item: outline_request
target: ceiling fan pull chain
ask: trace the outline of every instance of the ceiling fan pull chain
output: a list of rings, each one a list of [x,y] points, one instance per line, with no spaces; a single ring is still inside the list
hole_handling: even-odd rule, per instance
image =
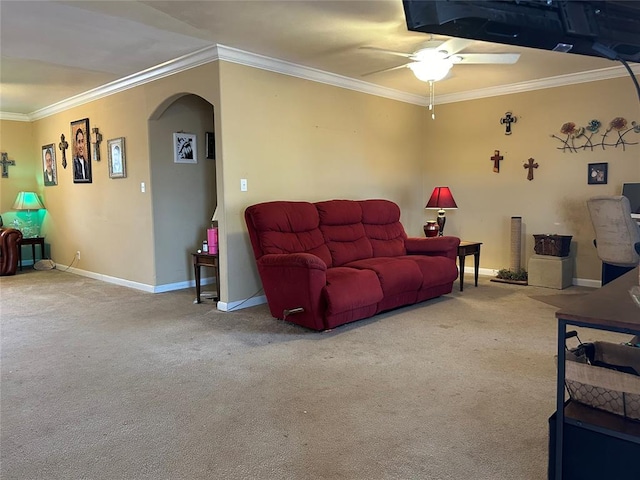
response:
[[[429,81],[429,86],[430,90],[429,95],[429,110],[433,113],[431,114],[432,120],[435,120],[435,116],[434,99],[435,98],[434,91],[434,81]]]

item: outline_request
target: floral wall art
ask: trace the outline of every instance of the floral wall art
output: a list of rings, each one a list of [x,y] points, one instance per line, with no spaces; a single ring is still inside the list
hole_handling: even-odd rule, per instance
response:
[[[560,135],[551,134],[551,137],[559,141],[562,144],[556,148],[566,152],[574,152],[597,149],[616,148],[621,147],[624,152],[627,146],[636,145],[639,143],[636,134],[640,134],[640,125],[636,121],[628,122],[624,117],[616,117],[605,126],[598,120],[594,119],[590,121],[584,126],[578,126],[573,122],[567,122],[562,125],[560,129]]]

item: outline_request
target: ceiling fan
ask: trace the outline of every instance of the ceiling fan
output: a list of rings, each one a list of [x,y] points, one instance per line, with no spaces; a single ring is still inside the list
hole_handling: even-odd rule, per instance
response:
[[[434,83],[447,77],[452,67],[458,64],[514,64],[521,55],[517,53],[466,53],[462,51],[474,41],[471,40],[453,37],[443,42],[429,40],[419,49],[412,53],[405,53],[369,46],[364,46],[359,48],[376,51],[409,59],[409,61],[397,66],[367,73],[361,76],[366,76],[404,68],[409,68],[419,80],[429,83],[429,107],[432,119],[435,119],[434,100]]]
[[[447,76],[454,65],[463,64],[514,64],[519,58],[520,54],[516,53],[466,53],[462,51],[474,41],[455,37],[443,42],[431,40],[423,44],[421,48],[412,53],[405,53],[369,46],[364,46],[360,48],[403,57],[410,60],[404,64],[367,73],[361,76],[366,76],[404,68],[409,68],[420,81],[433,82],[441,80]]]

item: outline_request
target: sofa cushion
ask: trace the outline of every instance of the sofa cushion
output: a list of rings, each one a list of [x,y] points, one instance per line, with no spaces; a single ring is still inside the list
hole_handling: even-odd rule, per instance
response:
[[[448,284],[454,282],[458,274],[457,266],[455,261],[443,256],[409,255],[410,256],[399,257],[398,260],[404,260],[408,262],[412,262],[416,264],[420,270],[423,280],[421,288],[428,286],[434,286]]]
[[[366,235],[371,243],[374,257],[389,257],[406,255],[405,240],[407,237],[404,229],[400,221],[400,209],[396,204],[387,200],[377,199],[359,201],[362,211],[362,221]]]
[[[318,211],[312,203],[302,202],[275,201],[262,203],[248,207],[245,216],[248,222],[252,222],[253,229],[250,229],[250,234],[256,234],[258,243],[252,242],[257,259],[266,254],[308,253],[316,255],[326,263],[327,267],[332,267],[332,258],[319,227],[319,218]],[[261,251],[256,251],[256,245],[260,245]]]
[[[385,297],[408,292],[414,292],[420,289],[424,280],[418,266],[415,262],[411,262],[396,258],[386,257],[377,257],[350,262],[347,266],[360,269],[372,270],[377,276],[383,291]]]
[[[330,200],[332,201],[319,202],[315,204],[319,215],[320,228],[332,257],[332,266],[340,266],[352,261],[372,257],[373,251],[371,244],[365,233],[364,227],[362,223],[362,210],[358,201],[347,200]]]
[[[329,316],[369,306],[374,306],[383,299],[383,293],[377,275],[371,270],[365,270],[343,267],[335,267],[327,270],[326,277],[325,297],[327,304],[327,315]]]

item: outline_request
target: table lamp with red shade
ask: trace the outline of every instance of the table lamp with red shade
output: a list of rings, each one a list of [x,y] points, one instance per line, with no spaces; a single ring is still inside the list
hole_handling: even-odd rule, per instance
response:
[[[439,236],[443,236],[444,227],[446,222],[445,209],[456,209],[457,205],[453,197],[449,187],[435,187],[425,207],[428,209],[438,209],[437,223],[439,227]]]

